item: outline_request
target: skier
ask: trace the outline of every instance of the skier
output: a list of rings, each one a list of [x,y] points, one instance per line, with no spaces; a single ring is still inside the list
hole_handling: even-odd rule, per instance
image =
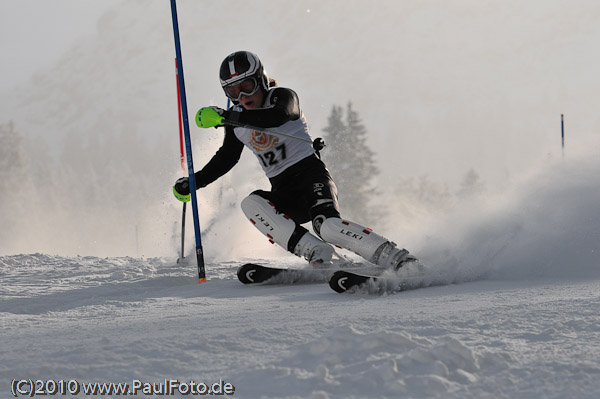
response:
[[[225,126],[225,134],[222,146],[204,167],[195,173],[196,189],[207,186],[228,172],[238,162],[244,146],[248,147],[256,156],[271,184],[271,191],[256,190],[241,202],[242,211],[261,233],[291,253],[303,257],[314,267],[330,265],[334,251],[332,244],[353,251],[371,263],[384,267],[398,269],[406,262],[416,260],[407,250],[398,248],[394,243],[359,224],[343,219],[340,214],[337,196],[337,190],[331,175],[313,147],[306,119],[300,109],[297,94],[291,89],[279,87],[274,79],[268,78],[262,63],[255,54],[245,51],[238,51],[227,56],[220,66],[220,81],[225,94],[234,104],[228,111],[214,106],[201,108],[196,115],[196,124],[202,128]],[[190,201],[190,190],[188,176],[177,180],[173,188],[174,195],[181,201]],[[242,127],[231,127],[227,122],[247,125],[279,132],[286,136],[276,136]],[[316,236],[300,225],[311,221]]]

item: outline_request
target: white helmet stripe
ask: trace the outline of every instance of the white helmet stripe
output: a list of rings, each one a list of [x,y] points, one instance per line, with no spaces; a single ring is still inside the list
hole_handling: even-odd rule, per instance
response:
[[[253,75],[256,71],[257,67],[257,62],[256,58],[253,54],[249,52],[248,55],[248,61],[250,66],[249,68],[249,72],[250,70]]]

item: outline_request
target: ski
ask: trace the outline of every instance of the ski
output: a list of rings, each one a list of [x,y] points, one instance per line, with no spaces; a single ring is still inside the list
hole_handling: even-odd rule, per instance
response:
[[[379,272],[383,270],[375,266],[341,260],[342,261],[335,261],[331,267],[321,268],[294,268],[266,266],[249,262],[239,267],[237,273],[238,279],[245,284],[258,284],[262,283],[275,284],[291,284],[314,283],[324,283],[328,282],[331,276],[335,271],[344,270],[360,273],[361,272]]]
[[[352,293],[379,294],[394,293],[433,286],[450,284],[451,280],[445,275],[436,273],[434,274],[425,274],[421,268],[421,272],[414,274],[404,275],[389,271],[376,275],[369,273],[368,274],[347,270],[338,270],[333,273],[329,280],[329,284],[330,288],[339,293],[347,292]],[[421,264],[417,265],[422,268]]]
[[[354,288],[354,287],[358,287],[366,283],[370,280],[376,281],[374,280],[378,278],[376,276],[372,276],[359,274],[340,270],[333,273],[329,280],[329,284],[332,289],[338,293],[342,293]]]
[[[252,263],[248,263],[239,267],[237,273],[238,279],[245,284],[257,284],[266,282],[273,283],[289,284],[327,282],[332,270],[330,269],[313,269],[285,268],[266,266]]]

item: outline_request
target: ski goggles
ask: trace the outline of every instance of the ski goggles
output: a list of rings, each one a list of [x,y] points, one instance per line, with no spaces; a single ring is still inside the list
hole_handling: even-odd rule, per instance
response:
[[[236,101],[240,101],[242,95],[249,96],[253,95],[257,91],[259,87],[255,78],[251,77],[244,80],[238,84],[226,86],[224,88],[225,93],[231,100]]]

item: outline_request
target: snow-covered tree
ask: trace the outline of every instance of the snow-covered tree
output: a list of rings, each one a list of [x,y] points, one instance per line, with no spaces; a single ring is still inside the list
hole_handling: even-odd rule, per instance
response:
[[[0,125],[0,174],[3,182],[8,177],[21,170],[23,166],[22,142],[22,138],[16,130],[13,121]]]
[[[18,221],[17,214],[15,206],[25,201],[27,197],[23,194],[23,190],[30,186],[23,180],[26,175],[23,154],[23,138],[16,129],[13,122],[4,124],[0,124],[0,225],[4,227],[0,231],[0,245],[7,245],[12,233],[13,227]],[[0,252],[3,252],[1,247]]]
[[[461,183],[460,188],[457,194],[459,198],[464,199],[472,198],[485,192],[485,184],[481,179],[479,175],[475,170],[471,168],[467,172],[463,178]]]
[[[375,155],[368,145],[367,130],[349,101],[347,105],[345,119],[342,107],[334,105],[328,120],[328,124],[323,130],[325,134],[325,141],[327,146],[322,155],[337,185],[340,207],[343,216],[364,223],[373,223],[379,213],[371,204],[377,194],[375,180],[379,172],[375,164]]]

